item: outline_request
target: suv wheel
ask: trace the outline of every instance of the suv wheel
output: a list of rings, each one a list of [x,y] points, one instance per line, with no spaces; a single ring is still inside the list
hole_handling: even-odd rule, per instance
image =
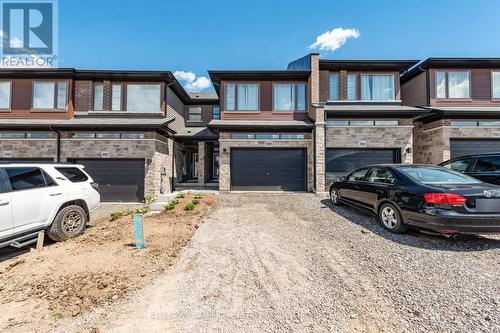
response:
[[[379,212],[379,220],[382,226],[386,229],[394,233],[402,233],[407,230],[407,226],[403,222],[403,220],[399,211],[394,205],[389,203],[385,203],[380,207]]]
[[[332,204],[335,205],[340,205],[339,198],[338,190],[336,188],[332,188],[330,191],[330,199]]]
[[[53,222],[48,231],[48,235],[52,240],[57,241],[63,241],[70,238],[75,237],[82,234],[86,228],[87,220],[87,215],[85,211],[82,207],[75,205],[70,205],[60,210],[55,217]]]

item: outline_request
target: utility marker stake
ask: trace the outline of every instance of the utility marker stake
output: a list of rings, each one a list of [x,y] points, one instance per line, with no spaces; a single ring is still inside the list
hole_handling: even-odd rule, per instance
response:
[[[134,214],[133,216],[134,232],[136,248],[138,249],[142,249],[145,247],[143,233],[142,215],[140,214]]]

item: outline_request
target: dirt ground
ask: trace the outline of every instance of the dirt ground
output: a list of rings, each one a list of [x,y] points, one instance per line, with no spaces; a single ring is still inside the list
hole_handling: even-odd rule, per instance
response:
[[[88,228],[82,236],[60,243],[53,243],[45,247],[42,253],[33,252],[25,253],[0,263],[0,331],[19,332],[35,331],[44,332],[55,328],[71,318],[88,312],[96,307],[115,302],[128,295],[131,291],[138,290],[163,273],[174,263],[180,250],[187,244],[205,216],[210,215],[216,205],[215,195],[205,195],[199,204],[191,211],[184,210],[184,205],[191,200],[192,195],[187,194],[172,211],[166,211],[144,217],[144,233],[146,248],[142,250],[135,249],[131,217],[123,217],[117,220],[101,219]]]

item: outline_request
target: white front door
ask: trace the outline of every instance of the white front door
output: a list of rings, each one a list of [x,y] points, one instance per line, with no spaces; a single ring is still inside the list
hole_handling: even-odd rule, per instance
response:
[[[6,237],[13,235],[13,225],[12,208],[11,197],[10,193],[0,193],[0,239]]]

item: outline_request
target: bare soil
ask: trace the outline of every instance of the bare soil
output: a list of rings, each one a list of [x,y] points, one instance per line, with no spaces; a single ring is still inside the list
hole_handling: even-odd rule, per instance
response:
[[[198,205],[191,211],[184,210],[184,205],[192,199],[192,195],[186,194],[174,210],[149,215],[144,218],[144,233],[146,248],[141,250],[135,248],[134,241],[132,220],[130,216],[113,221],[105,219],[94,222],[82,236],[60,243],[55,243],[45,247],[43,252],[34,252],[26,253],[0,263],[0,331],[18,332],[35,331],[46,331],[54,328],[73,317],[86,313],[97,307],[117,301],[127,296],[131,291],[140,289],[167,270],[173,265],[181,249],[188,243],[204,217],[210,214],[217,204],[214,195],[205,195]]]

